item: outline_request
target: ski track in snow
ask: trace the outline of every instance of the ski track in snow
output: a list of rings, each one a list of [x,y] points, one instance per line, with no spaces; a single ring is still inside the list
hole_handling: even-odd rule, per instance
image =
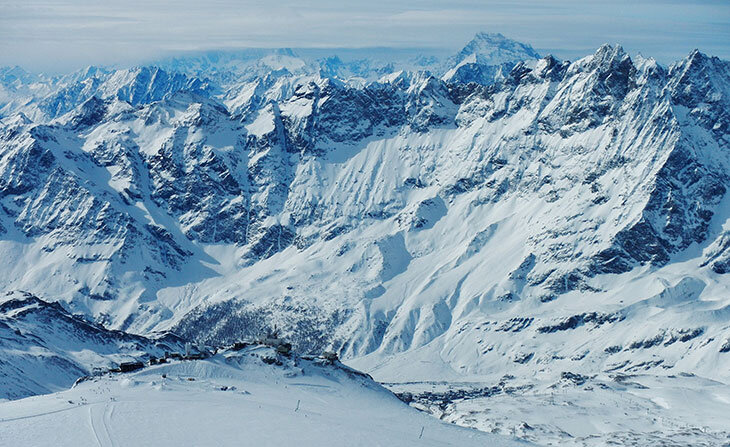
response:
[[[89,424],[96,441],[100,447],[116,447],[116,446],[110,433],[109,426],[110,428],[109,420],[114,409],[113,404],[106,403],[102,404],[95,404],[89,405]]]

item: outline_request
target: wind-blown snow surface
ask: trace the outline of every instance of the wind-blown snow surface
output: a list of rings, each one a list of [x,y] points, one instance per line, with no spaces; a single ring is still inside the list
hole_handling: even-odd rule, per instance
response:
[[[501,446],[524,445],[499,436],[446,424],[410,408],[371,380],[325,362],[293,359],[281,366],[264,364],[260,359],[275,354],[271,348],[258,347],[219,355],[210,359],[154,366],[133,374],[106,376],[83,382],[68,391],[9,402],[0,404],[0,444],[17,446],[68,445],[80,446],[151,445],[159,446],[204,445],[276,446],[287,445],[312,446],[336,445]]]
[[[495,76],[476,79],[445,76],[446,71],[391,71],[373,82],[280,66],[237,83],[217,72],[218,86],[188,74],[179,76],[150,68],[74,75],[56,81],[26,80],[21,72],[9,70],[5,87],[15,99],[5,104],[0,135],[0,250],[6,260],[0,278],[1,289],[28,291],[113,328],[141,334],[170,329],[187,338],[218,345],[265,333],[275,326],[302,351],[335,350],[351,364],[385,382],[475,381],[492,385],[508,374],[548,386],[567,373],[585,375],[696,375],[725,384],[730,380],[729,284],[730,63],[695,51],[668,68],[641,57],[633,59],[618,46],[606,45],[575,63],[537,56],[528,47],[505,41],[503,51],[486,52],[483,44],[499,36],[479,36],[450,62],[480,64]],[[524,58],[509,70],[486,64],[485,53]],[[42,105],[62,91],[71,111],[59,115]]]

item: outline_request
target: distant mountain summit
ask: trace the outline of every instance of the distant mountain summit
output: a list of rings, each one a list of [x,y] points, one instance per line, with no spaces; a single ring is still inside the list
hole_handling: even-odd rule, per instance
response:
[[[473,82],[484,85],[492,83],[496,80],[503,79],[518,62],[536,60],[540,58],[539,54],[528,45],[510,39],[498,33],[487,33],[481,32],[476,35],[461,51],[447,60],[445,66],[443,79],[450,82],[468,83]]]
[[[476,63],[484,65],[500,65],[508,63],[513,64],[520,61],[527,60],[539,59],[540,55],[529,45],[510,39],[499,33],[489,33],[481,32],[476,34],[474,38],[464,46],[460,52],[450,58],[448,62],[453,65],[457,65],[461,63]]]

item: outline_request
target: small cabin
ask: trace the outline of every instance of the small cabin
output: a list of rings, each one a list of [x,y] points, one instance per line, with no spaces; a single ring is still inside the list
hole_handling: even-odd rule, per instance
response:
[[[119,370],[124,373],[138,370],[144,368],[144,364],[140,362],[136,361],[134,362],[124,362],[119,365]]]

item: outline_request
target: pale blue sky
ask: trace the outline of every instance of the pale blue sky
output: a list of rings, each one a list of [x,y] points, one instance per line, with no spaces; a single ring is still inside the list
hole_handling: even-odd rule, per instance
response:
[[[459,48],[478,31],[501,32],[509,37],[529,43],[543,53],[550,52],[569,59],[587,54],[604,42],[620,43],[632,54],[640,52],[666,63],[684,57],[693,47],[730,60],[730,0],[614,0],[609,2],[589,0],[438,1],[430,0],[370,0],[366,1],[326,0],[195,1],[187,0],[0,0],[0,65],[21,65],[31,69],[53,71],[73,69],[88,64],[128,64],[177,51],[248,47],[348,47],[381,46]]]

